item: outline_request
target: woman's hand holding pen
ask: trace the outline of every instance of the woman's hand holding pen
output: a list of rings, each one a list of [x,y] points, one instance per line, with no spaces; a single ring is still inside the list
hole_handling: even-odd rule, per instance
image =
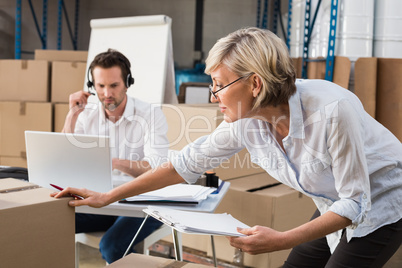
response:
[[[78,206],[87,205],[91,207],[98,208],[105,206],[109,204],[108,199],[109,201],[108,194],[106,193],[102,193],[91,191],[87,189],[80,189],[69,187],[68,187],[63,190],[59,192],[52,193],[51,196],[57,198],[68,196],[75,195],[83,197],[83,199],[74,198],[76,199],[69,201],[69,205],[74,207]]]

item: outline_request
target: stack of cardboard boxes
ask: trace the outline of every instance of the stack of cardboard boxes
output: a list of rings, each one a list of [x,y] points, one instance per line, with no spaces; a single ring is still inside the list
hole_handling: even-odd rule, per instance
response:
[[[68,97],[70,93],[80,90],[84,86],[87,51],[36,50],[34,60],[0,60],[0,80],[1,84],[0,91],[0,165],[27,167],[24,130],[46,131],[60,131],[65,116],[68,110]]]
[[[0,92],[0,164],[12,166],[26,166],[26,157],[24,137],[24,129],[52,131],[52,113],[51,104],[48,102],[49,98],[50,64],[46,61],[24,60],[0,60],[0,79],[1,83]]]
[[[35,60],[45,60],[51,63],[50,101],[53,106],[53,121],[52,130],[59,133],[63,128],[65,117],[68,113],[69,107],[68,103],[70,94],[83,89],[86,72],[86,64],[88,55],[88,51],[69,51],[47,50],[35,50]]]
[[[36,51],[34,60],[0,60],[0,165],[27,167],[24,130],[53,131],[55,123],[54,113],[60,101],[67,110],[63,116],[68,112],[68,95],[72,92],[82,89],[84,81],[87,52],[65,51],[47,51]],[[42,188],[30,183],[15,179],[0,179],[0,224],[2,247],[2,267],[75,267],[75,217],[74,208],[68,206],[68,202],[71,198],[55,199],[49,196],[53,190]]]

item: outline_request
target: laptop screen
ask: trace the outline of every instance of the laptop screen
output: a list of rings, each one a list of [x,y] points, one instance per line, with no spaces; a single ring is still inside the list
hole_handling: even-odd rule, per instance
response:
[[[112,189],[112,165],[110,153],[109,137],[105,136],[64,133],[32,131],[25,131],[26,146],[28,170],[29,181],[40,186],[53,189],[49,184],[54,184],[63,188],[67,187],[84,188],[99,192],[106,192]]]

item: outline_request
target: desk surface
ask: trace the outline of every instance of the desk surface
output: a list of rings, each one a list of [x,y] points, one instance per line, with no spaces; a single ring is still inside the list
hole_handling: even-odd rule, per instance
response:
[[[108,215],[120,216],[137,217],[145,217],[145,214],[142,210],[148,206],[148,205],[129,204],[116,202],[101,208],[93,208],[88,206],[84,206],[76,207],[76,212],[81,213],[97,214]],[[210,194],[207,199],[203,201],[199,204],[195,206],[183,206],[161,205],[157,206],[165,206],[173,209],[186,210],[192,211],[213,213],[229,189],[230,183],[225,181],[223,186],[218,194]]]

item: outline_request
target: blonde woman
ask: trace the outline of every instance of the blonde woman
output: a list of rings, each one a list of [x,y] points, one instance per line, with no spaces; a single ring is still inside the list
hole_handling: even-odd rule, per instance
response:
[[[107,193],[97,193],[92,191],[68,188],[54,196],[59,197],[72,193],[85,197],[85,199],[70,201],[71,206],[89,205],[95,207],[101,207],[123,198],[184,181],[192,183],[205,171],[215,167],[218,160],[224,160],[244,148],[249,151],[253,162],[259,165],[280,182],[285,184],[312,198],[318,209],[311,221],[291,230],[280,232],[260,225],[238,231],[247,236],[229,238],[231,245],[251,254],[257,254],[294,248],[283,267],[382,267],[400,246],[402,239],[402,145],[394,135],[366,113],[357,97],[352,93],[332,83],[321,80],[296,80],[294,68],[285,45],[279,38],[269,31],[255,28],[247,28],[238,30],[219,40],[211,50],[206,61],[206,73],[211,75],[213,82],[211,86],[211,101],[219,104],[225,120],[211,135],[202,137],[170,157],[170,162],[138,177],[134,180]]]

